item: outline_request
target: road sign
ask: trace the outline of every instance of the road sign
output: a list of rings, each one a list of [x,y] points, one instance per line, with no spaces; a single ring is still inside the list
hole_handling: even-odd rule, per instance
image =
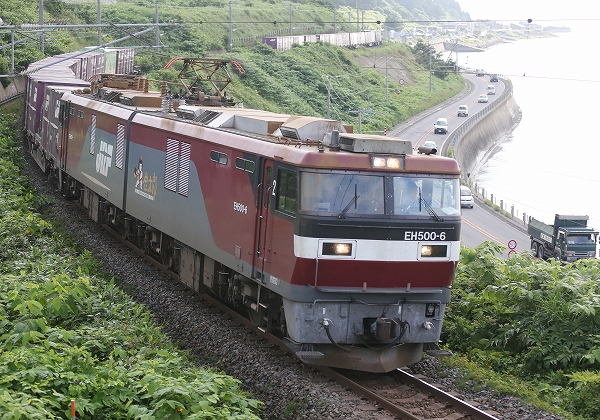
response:
[[[511,250],[515,250],[517,245],[517,242],[515,240],[511,240],[508,242],[508,246]]]
[[[399,82],[400,85],[403,85],[405,83],[404,80],[405,79],[400,79]]]

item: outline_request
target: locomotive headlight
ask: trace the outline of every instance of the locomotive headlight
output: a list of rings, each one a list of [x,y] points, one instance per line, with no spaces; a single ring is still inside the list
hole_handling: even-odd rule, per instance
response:
[[[443,258],[448,256],[448,245],[422,244],[421,247],[421,257],[432,258]]]
[[[400,168],[401,164],[400,163],[400,159],[395,157],[373,156],[372,159],[372,167],[381,168],[386,168],[384,167],[395,169]]]
[[[322,255],[348,256],[352,255],[352,243],[323,243],[322,250]]]
[[[387,161],[387,165],[385,165],[389,168],[397,169],[400,168],[400,159],[396,158],[388,158]]]
[[[340,255],[350,255],[352,250],[352,248],[351,244],[341,243],[339,243],[334,245],[334,250],[335,254]]]
[[[385,167],[386,165],[386,158],[382,157],[375,157],[377,156],[373,157],[372,164],[373,167]]]

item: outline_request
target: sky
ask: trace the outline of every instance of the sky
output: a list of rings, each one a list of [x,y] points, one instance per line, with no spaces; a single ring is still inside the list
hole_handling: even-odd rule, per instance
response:
[[[560,0],[457,0],[462,10],[469,13],[472,19],[502,20],[519,21],[530,19],[543,26],[569,26],[578,21],[584,22],[593,21],[600,25],[600,2],[593,0],[570,0],[566,1]]]

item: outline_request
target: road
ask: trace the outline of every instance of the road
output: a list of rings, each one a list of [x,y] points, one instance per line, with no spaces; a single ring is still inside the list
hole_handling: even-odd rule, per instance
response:
[[[504,92],[505,86],[501,79],[499,82],[489,83],[489,76],[478,77],[474,74],[464,74],[465,82],[469,86],[465,95],[458,102],[450,101],[426,111],[415,118],[412,122],[400,125],[389,133],[390,135],[411,141],[415,150],[426,141],[434,141],[440,150],[448,135],[438,134],[434,134],[433,129],[433,125],[438,118],[448,118],[448,134],[453,131],[466,121],[470,117],[457,117],[457,110],[459,105],[468,105],[469,109],[469,115],[474,115],[488,104],[478,102],[479,95],[486,93],[486,89],[489,84],[493,85],[496,89],[495,95],[487,95],[490,103]]]
[[[486,241],[490,241],[503,246],[504,250],[502,254],[506,258],[508,255],[510,241],[516,241],[516,246],[514,248],[517,253],[529,251],[530,241],[529,237],[525,232],[524,224],[516,222],[509,222],[507,218],[497,213],[489,207],[478,200],[477,199],[473,209],[462,208],[463,222],[461,228],[461,242],[467,246],[473,248]]]
[[[448,119],[450,134],[470,117],[457,117],[457,110],[459,105],[466,104],[469,108],[469,115],[473,115],[488,104],[478,102],[479,95],[486,93],[486,89],[489,84],[495,85],[496,95],[488,95],[488,101],[491,102],[500,96],[506,87],[502,81],[489,83],[489,76],[478,77],[474,74],[463,74],[467,85],[466,93],[456,102],[451,101],[433,108],[422,114],[411,122],[399,126],[390,132],[390,135],[411,141],[415,150],[426,141],[434,141],[440,151],[447,135],[433,134],[433,125],[437,119],[443,117]],[[463,220],[461,234],[461,242],[469,247],[473,248],[488,240],[504,247],[503,256],[507,257],[510,250],[508,246],[510,241],[516,241],[515,252],[528,252],[530,245],[530,240],[522,223],[511,222],[505,217],[497,213],[480,200],[476,199],[474,209],[462,208]]]

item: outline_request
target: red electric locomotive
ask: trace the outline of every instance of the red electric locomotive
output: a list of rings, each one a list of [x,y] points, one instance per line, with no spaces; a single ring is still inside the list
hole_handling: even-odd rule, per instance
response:
[[[413,154],[411,142],[385,136],[357,134],[339,121],[240,108],[211,107],[170,98],[165,92],[150,92],[143,78],[104,77],[103,83],[92,83],[91,90],[63,94],[60,103],[60,137],[56,175],[64,194],[79,198],[94,220],[109,224],[179,275],[182,282],[195,291],[209,290],[226,302],[246,310],[260,329],[282,333],[289,347],[306,363],[383,373],[420,360],[425,344],[434,345],[439,339],[460,249],[460,225],[459,168],[455,160],[434,155]]]

